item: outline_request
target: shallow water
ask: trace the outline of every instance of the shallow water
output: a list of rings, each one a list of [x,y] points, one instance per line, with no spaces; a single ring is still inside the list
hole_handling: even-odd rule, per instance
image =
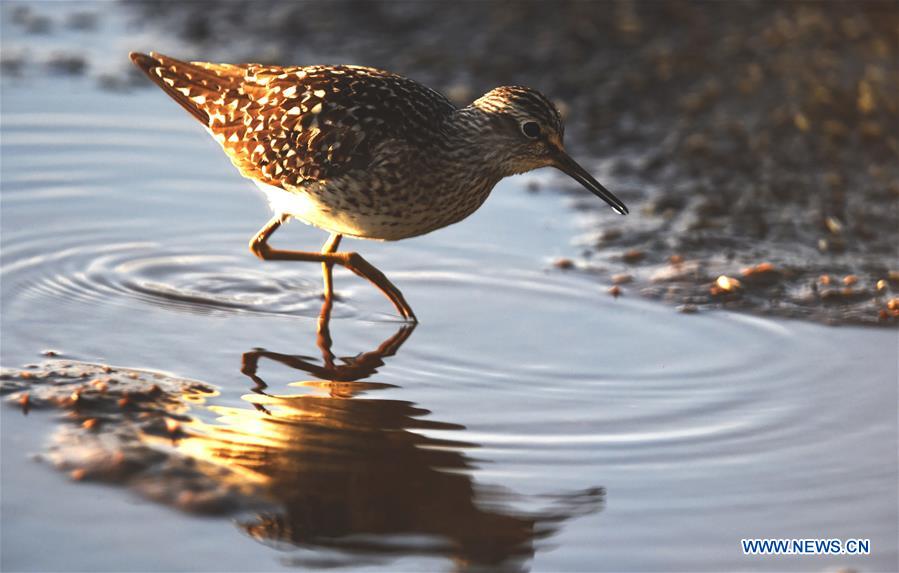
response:
[[[42,349],[53,348],[67,357],[170,372],[214,385],[221,393],[191,411],[195,423],[216,434],[215,448],[184,448],[182,453],[227,464],[248,464],[268,481],[286,526],[251,529],[263,518],[198,519],[136,499],[125,489],[70,482],[30,459],[56,425],[51,415],[3,409],[2,565],[4,570],[262,570],[342,566],[358,570],[439,570],[501,564],[512,570],[815,570],[848,565],[867,572],[897,569],[896,332],[777,321],[721,312],[687,316],[630,295],[615,299],[591,279],[552,269],[552,257],[572,255],[577,228],[561,194],[527,194],[523,177],[504,181],[475,217],[438,233],[392,245],[349,241],[399,284],[422,322],[409,334],[379,293],[347,272],[336,271],[338,301],[330,328],[336,356],[353,358],[400,334],[409,338],[362,369],[355,384],[315,386],[322,361],[316,339],[321,270],[315,265],[257,262],[245,244],[270,215],[261,197],[190,118],[154,90],[121,96],[98,92],[77,81],[3,82],[2,168],[2,365],[36,362]],[[871,556],[764,558],[742,556],[739,543],[743,537],[871,538]],[[322,232],[295,222],[273,238],[277,246],[312,249],[325,239]],[[273,398],[260,397],[240,366],[253,349],[264,349],[257,372]],[[260,402],[277,412],[274,420],[253,405]]]

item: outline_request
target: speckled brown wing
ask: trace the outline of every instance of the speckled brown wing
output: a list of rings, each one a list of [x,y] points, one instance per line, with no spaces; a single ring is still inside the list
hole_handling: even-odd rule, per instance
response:
[[[354,169],[367,169],[378,159],[375,155],[379,144],[392,139],[408,145],[419,146],[432,139],[432,132],[455,108],[444,96],[409,79],[376,69],[354,66],[316,66],[284,68],[251,64],[237,65],[184,62],[151,53],[151,61],[137,62],[155,82],[206,125],[244,176],[290,190],[339,177]]]
[[[213,64],[202,62],[185,62],[156,53],[144,54],[134,52],[130,54],[131,60],[156,84],[204,125],[209,126],[210,114],[219,112],[223,108],[230,108],[239,104],[245,97],[241,88],[246,70],[246,66],[223,64]]]
[[[213,118],[209,126],[233,161],[244,174],[287,189],[301,187],[311,181],[318,182],[336,178],[354,169],[367,169],[375,159],[377,145],[391,139],[409,142],[426,135],[455,108],[444,97],[408,79],[375,69],[352,66],[264,67],[252,65],[247,67],[242,90],[250,100],[242,109],[242,126]]]

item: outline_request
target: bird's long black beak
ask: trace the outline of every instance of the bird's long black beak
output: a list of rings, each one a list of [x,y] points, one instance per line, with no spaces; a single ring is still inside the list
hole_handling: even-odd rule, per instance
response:
[[[608,203],[614,211],[621,215],[625,215],[629,213],[627,206],[617,197],[598,182],[582,167],[576,162],[564,151],[560,149],[554,153],[554,161],[553,166],[562,171],[577,181],[594,194]]]

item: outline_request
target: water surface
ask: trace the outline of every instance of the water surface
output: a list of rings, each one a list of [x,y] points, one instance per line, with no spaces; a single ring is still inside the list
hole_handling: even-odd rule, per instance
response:
[[[896,570],[897,333],[762,319],[719,311],[686,316],[628,293],[616,300],[590,278],[553,269],[551,259],[574,254],[576,226],[565,199],[555,192],[527,193],[523,177],[502,182],[483,209],[460,225],[414,240],[390,244],[349,241],[402,288],[422,323],[406,332],[378,291],[345,271],[337,271],[338,302],[330,325],[335,365],[363,365],[336,376],[316,343],[321,281],[317,265],[261,262],[250,255],[245,244],[269,216],[264,200],[235,171],[204,131],[158,92],[106,95],[80,83],[46,80],[23,84],[4,80],[2,140],[2,362],[9,368],[40,360],[39,351],[53,348],[69,358],[164,371],[212,384],[220,393],[190,412],[195,424],[210,435],[202,449],[185,440],[182,454],[247,468],[271,486],[275,509],[235,519],[199,519],[141,500],[122,488],[73,482],[30,459],[54,430],[54,414],[3,409],[2,565],[5,570],[314,570],[329,564],[355,570],[449,570],[486,565],[534,571],[809,570],[848,565],[867,571]],[[869,557],[753,558],[740,554],[743,537],[871,538]],[[325,234],[295,222],[273,238],[281,248],[315,249]]]

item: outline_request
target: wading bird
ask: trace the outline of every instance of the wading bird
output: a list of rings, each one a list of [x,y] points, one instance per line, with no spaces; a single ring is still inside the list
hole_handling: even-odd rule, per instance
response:
[[[406,319],[415,322],[415,315],[397,287],[357,253],[336,251],[343,236],[389,241],[418,236],[460,221],[476,211],[500,179],[549,165],[568,174],[622,215],[628,212],[626,205],[598,182],[566,153],[562,144],[564,129],[559,112],[545,96],[525,86],[496,87],[463,109],[456,108],[445,96],[412,80],[382,70],[349,65],[288,67],[185,62],[152,52],[130,54],[131,60],[154,82],[205,126],[242,174],[255,182],[267,197],[275,216],[250,241],[250,250],[261,259],[322,262],[326,301],[332,300],[332,265],[341,265],[376,285]],[[291,216],[331,233],[320,252],[287,251],[270,247],[267,240]]]

